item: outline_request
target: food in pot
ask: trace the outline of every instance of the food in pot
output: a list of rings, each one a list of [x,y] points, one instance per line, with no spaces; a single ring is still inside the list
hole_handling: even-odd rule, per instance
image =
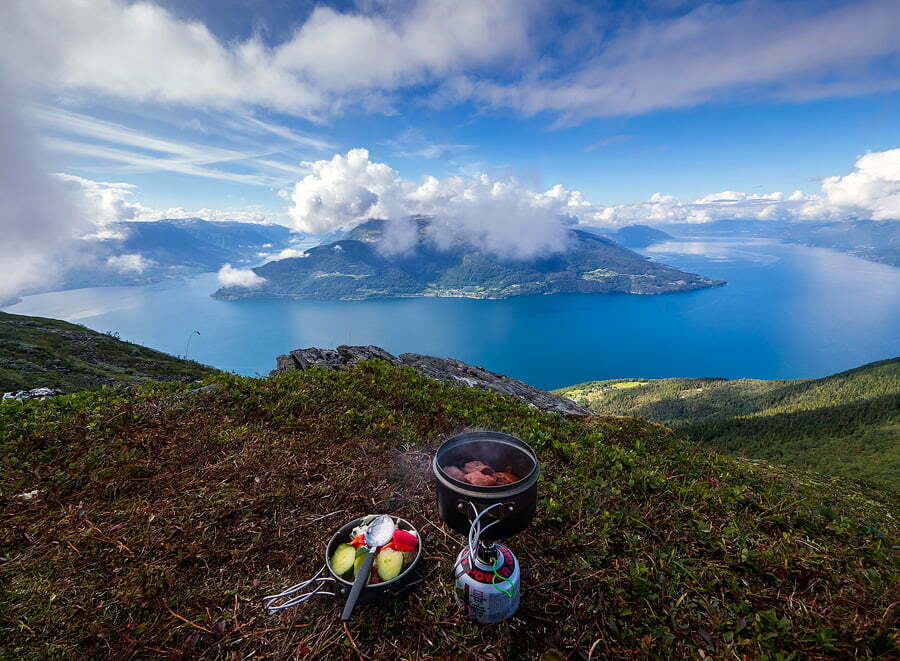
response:
[[[443,469],[446,474],[453,478],[461,481],[465,481],[465,473],[461,469],[456,466],[449,465]]]
[[[383,548],[377,555],[375,559],[375,567],[379,576],[384,580],[388,581],[396,577],[402,572],[405,558],[403,552],[394,550],[389,548]]]
[[[443,472],[452,478],[478,486],[501,486],[511,484],[522,479],[514,473],[511,466],[506,466],[502,471],[496,470],[479,460],[465,461],[462,466],[450,465],[442,467]]]
[[[353,567],[356,556],[356,549],[349,544],[344,543],[339,545],[332,556],[331,561],[331,566],[335,573],[339,575],[346,573]]]
[[[375,560],[367,583],[372,585],[391,580],[404,572],[415,559],[419,541],[416,532],[397,528],[390,542],[377,550]],[[368,524],[376,517],[370,516],[363,519],[362,523],[351,531],[349,542],[340,544],[335,550],[330,559],[330,566],[334,573],[349,581],[353,579],[359,571],[368,551],[365,547],[365,534]]]

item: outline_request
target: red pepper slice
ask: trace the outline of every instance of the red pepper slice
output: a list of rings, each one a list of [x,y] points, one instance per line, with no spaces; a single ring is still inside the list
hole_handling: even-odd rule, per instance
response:
[[[407,552],[411,552],[415,551],[418,545],[418,537],[409,532],[398,528],[394,532],[393,538],[390,544],[391,548],[396,551]]]

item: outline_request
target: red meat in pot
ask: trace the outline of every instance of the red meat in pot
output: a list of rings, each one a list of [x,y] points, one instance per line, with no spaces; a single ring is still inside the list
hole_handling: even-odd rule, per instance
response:
[[[476,486],[496,486],[497,482],[493,475],[487,475],[478,471],[465,474],[465,481]]]
[[[465,481],[465,473],[456,466],[452,465],[447,466],[443,467],[443,471],[449,476],[453,478],[461,481]]]

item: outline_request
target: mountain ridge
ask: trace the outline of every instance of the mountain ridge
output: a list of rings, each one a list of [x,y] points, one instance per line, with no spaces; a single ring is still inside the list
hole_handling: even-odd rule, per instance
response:
[[[713,280],[656,263],[602,236],[576,229],[568,230],[569,247],[564,251],[529,260],[503,259],[462,244],[445,247],[437,247],[426,236],[427,219],[418,219],[419,238],[413,249],[397,255],[384,254],[379,248],[384,240],[387,221],[374,219],[359,225],[341,239],[308,249],[303,256],[270,262],[252,270],[266,282],[252,288],[234,286],[221,288],[212,296],[224,299],[278,297],[358,300],[368,298],[424,296],[484,298],[503,298],[520,295],[564,293],[613,293],[654,294],[694,290],[723,285],[723,281]]]

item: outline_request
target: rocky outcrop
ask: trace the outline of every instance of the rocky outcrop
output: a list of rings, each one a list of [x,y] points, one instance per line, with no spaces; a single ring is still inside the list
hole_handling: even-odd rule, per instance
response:
[[[31,390],[7,392],[2,394],[2,400],[8,400],[13,399],[21,401],[32,399],[37,399],[42,400],[63,394],[63,391],[55,388],[36,388]]]
[[[427,376],[443,382],[462,385],[512,396],[541,410],[569,415],[590,415],[594,411],[570,400],[533,387],[520,381],[454,359],[407,353],[395,356],[377,346],[349,346],[343,345],[333,349],[310,348],[297,350],[277,357],[277,365],[271,375],[298,369],[302,370],[314,367],[336,368],[369,359],[379,359],[392,364],[409,366]]]

